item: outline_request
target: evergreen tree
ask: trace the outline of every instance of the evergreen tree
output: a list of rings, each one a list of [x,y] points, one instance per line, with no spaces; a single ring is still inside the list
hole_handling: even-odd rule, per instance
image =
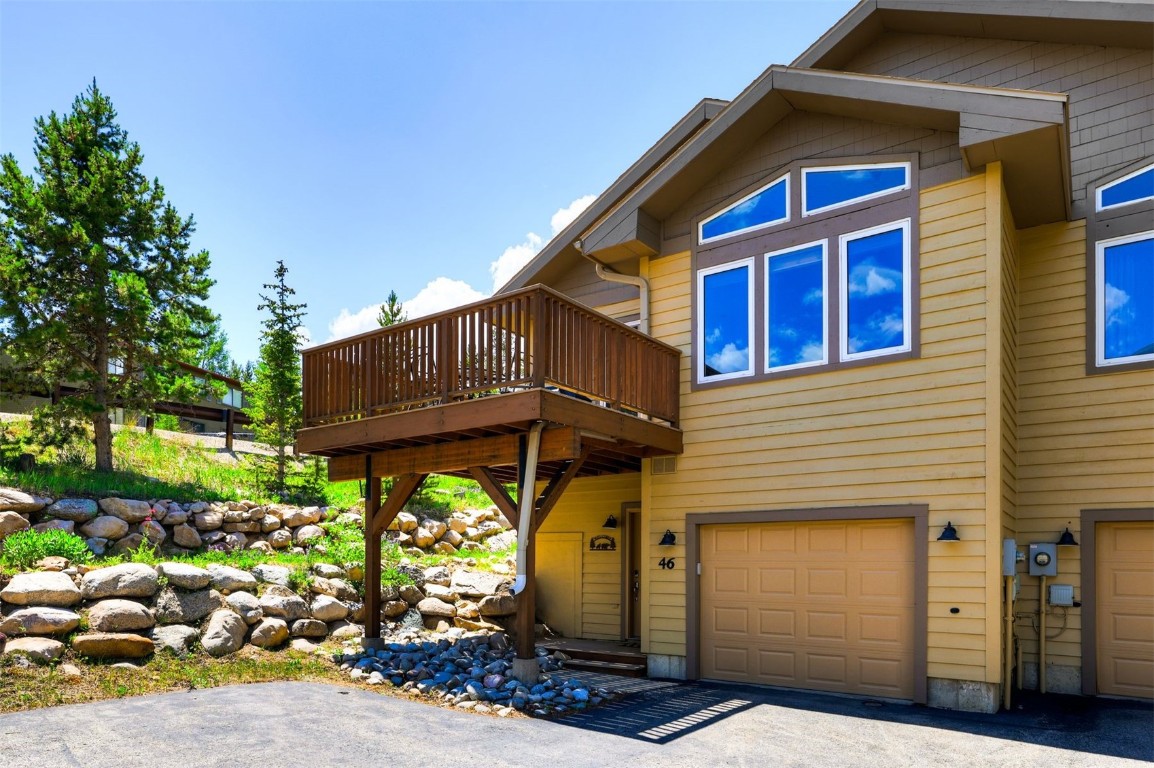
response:
[[[35,176],[25,175],[11,153],[0,158],[0,343],[7,358],[5,376],[35,391],[56,391],[60,396],[43,414],[62,431],[84,420],[93,426],[97,471],[113,470],[111,413],[115,407],[147,412],[157,399],[187,399],[196,395],[196,383],[173,365],[187,354],[192,329],[214,317],[205,304],[211,284],[207,251],[189,253],[194,218],[182,218],[165,199],[163,186],[142,174],[143,152],[116,121],[117,114],[109,98],[93,83],[62,118],[55,113],[35,121]]]
[[[300,330],[306,304],[290,302],[296,292],[284,282],[288,271],[282,260],[278,262],[274,273],[275,283],[263,285],[272,295],[261,294],[262,303],[257,308],[269,314],[263,321],[262,341],[254,379],[246,390],[250,404],[246,411],[253,423],[255,438],[273,448],[276,453],[276,472],[270,489],[283,498],[286,494],[287,447],[294,443],[296,434],[302,423],[302,381],[300,351],[302,341]]]
[[[405,322],[408,318],[402,304],[399,300],[395,291],[391,290],[384,304],[380,305],[380,311],[377,318],[378,324],[382,327],[386,327]]]

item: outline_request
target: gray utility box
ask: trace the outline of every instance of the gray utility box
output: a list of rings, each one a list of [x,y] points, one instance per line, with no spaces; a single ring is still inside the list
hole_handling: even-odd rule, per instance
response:
[[[1053,543],[1034,543],[1029,545],[1029,554],[1028,558],[1029,576],[1057,576],[1057,545]]]

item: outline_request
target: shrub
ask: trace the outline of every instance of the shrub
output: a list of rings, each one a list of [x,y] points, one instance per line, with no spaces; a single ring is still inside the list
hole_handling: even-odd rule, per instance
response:
[[[73,563],[83,563],[91,560],[91,553],[83,538],[59,529],[50,529],[43,531],[27,530],[14,533],[5,538],[3,544],[3,552],[0,556],[6,564],[26,570],[44,557],[53,556],[63,557]]]

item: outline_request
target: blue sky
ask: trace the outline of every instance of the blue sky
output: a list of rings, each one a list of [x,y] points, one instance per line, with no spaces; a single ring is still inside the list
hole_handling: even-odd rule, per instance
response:
[[[308,304],[307,334],[316,343],[373,327],[375,309],[394,288],[412,314],[428,313],[489,294],[612,181],[702,97],[732,98],[770,64],[788,63],[851,8],[851,0],[791,2],[444,3],[360,2],[0,2],[0,151],[14,153],[27,173],[32,167],[33,120],[54,110],[63,113],[93,78],[114,101],[122,124],[145,153],[145,172],[160,179],[177,210],[198,220],[194,245],[211,251],[215,285],[210,304],[221,315],[235,358],[256,358],[259,332],[258,293],[282,258],[299,298]]]

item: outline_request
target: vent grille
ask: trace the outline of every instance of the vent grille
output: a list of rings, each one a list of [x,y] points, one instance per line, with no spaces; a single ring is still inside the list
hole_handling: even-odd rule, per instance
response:
[[[656,475],[664,475],[676,473],[676,463],[677,457],[673,455],[655,457],[651,463],[651,474]]]

